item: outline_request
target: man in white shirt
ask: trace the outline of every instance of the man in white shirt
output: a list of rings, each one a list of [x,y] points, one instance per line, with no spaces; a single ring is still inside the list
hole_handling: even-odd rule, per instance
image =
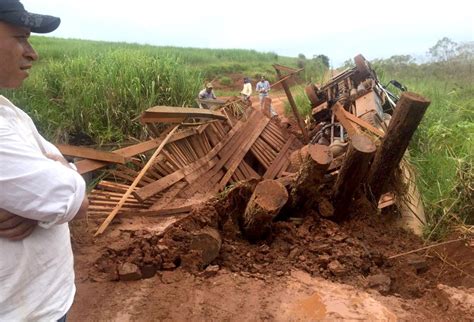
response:
[[[72,218],[86,215],[88,205],[84,180],[63,157],[56,147],[47,141],[39,134],[30,117],[0,94],[0,190],[0,310],[0,321],[40,320],[54,321],[65,320],[65,316],[72,304],[75,292],[73,264],[73,260],[68,223]],[[38,56],[28,41],[31,32],[46,33],[54,30],[59,26],[60,18],[29,13],[18,0],[0,0],[0,88],[17,89],[28,75],[28,71]]]
[[[244,103],[251,105],[250,98],[250,97],[252,93],[252,86],[249,78],[247,77],[244,78],[244,83],[243,88],[241,92]]]

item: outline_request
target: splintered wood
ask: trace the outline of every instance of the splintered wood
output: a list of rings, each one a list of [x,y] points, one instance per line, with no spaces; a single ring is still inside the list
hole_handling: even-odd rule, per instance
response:
[[[281,177],[289,165],[289,157],[297,140],[280,127],[277,121],[250,107],[240,113],[232,113],[232,123],[219,111],[185,108],[155,107],[143,112],[141,120],[147,125],[155,139],[108,153],[94,155],[95,160],[87,159],[78,162],[81,173],[95,170],[123,159],[128,160],[128,164],[118,164],[106,171],[106,176],[90,193],[90,217],[102,220],[108,217],[97,233],[102,233],[115,216],[128,217],[133,214],[144,216],[153,216],[187,212],[191,211],[193,197],[217,193],[225,189],[227,185],[254,178],[277,179]],[[181,130],[168,134],[169,130],[161,133],[157,130],[167,124],[153,122],[176,123],[186,124]],[[145,153],[158,147],[162,148],[152,161]],[[183,123],[192,120],[196,123]]]

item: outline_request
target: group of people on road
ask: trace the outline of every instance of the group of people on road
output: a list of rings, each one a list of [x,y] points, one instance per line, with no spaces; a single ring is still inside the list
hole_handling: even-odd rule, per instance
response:
[[[262,74],[260,81],[256,85],[256,91],[259,96],[260,106],[263,110],[264,105],[264,101],[266,97],[268,97],[271,86],[268,80]],[[249,77],[244,77],[243,82],[243,88],[240,93],[243,101],[248,104],[250,104],[250,98],[252,94],[252,85]],[[198,98],[204,100],[213,99],[217,99],[217,98],[214,92],[212,83],[207,83],[204,89],[201,90],[198,95]]]

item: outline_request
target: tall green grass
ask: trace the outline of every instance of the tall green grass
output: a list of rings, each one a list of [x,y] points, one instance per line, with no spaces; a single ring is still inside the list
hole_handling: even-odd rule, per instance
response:
[[[30,77],[21,89],[12,91],[0,91],[20,106],[33,118],[39,129],[47,138],[55,142],[68,142],[70,137],[80,134],[85,134],[98,144],[124,141],[130,137],[142,137],[143,128],[136,120],[142,111],[154,105],[183,106],[195,106],[195,97],[205,82],[236,72],[253,77],[272,72],[272,64],[276,63],[294,65],[296,60],[271,53],[260,53],[253,50],[242,50],[238,49],[218,50],[191,48],[159,47],[144,45],[90,41],[41,37],[31,37],[32,44],[40,55],[40,60],[35,64]]]

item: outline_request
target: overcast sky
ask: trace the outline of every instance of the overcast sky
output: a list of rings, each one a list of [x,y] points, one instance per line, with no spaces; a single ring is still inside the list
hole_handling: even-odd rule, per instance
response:
[[[360,53],[369,59],[384,58],[400,54],[422,55],[440,39],[446,36],[457,42],[474,41],[474,5],[469,0],[431,1],[403,0],[350,0],[308,0],[272,0],[266,1],[168,0],[164,1],[152,0],[21,0],[28,11],[61,16],[62,23],[58,30],[48,35],[59,37],[139,43],[163,46],[254,49],[258,51],[275,52],[280,55],[296,57],[300,52],[310,59],[313,55],[326,54],[334,67]]]

